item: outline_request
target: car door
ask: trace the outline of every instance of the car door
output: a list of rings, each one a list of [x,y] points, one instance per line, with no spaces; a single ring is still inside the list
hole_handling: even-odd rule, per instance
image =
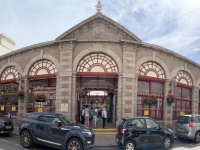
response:
[[[133,136],[132,137],[136,143],[137,147],[144,148],[146,148],[148,143],[147,142],[145,139],[146,131],[144,118],[138,118],[131,120],[127,122],[126,126],[129,131],[130,133],[131,131],[131,135],[129,136]]]
[[[48,135],[46,131],[45,130],[45,123],[43,119],[43,115],[40,115],[36,120],[35,124],[34,135],[37,140],[38,143],[43,143],[41,144],[45,143],[46,140]]]
[[[48,140],[50,145],[51,143],[52,147],[62,147],[64,143],[64,139],[67,131],[68,133],[69,131],[69,129],[64,128],[66,127],[58,126],[56,123],[56,121],[61,121],[54,115],[44,115],[44,119],[46,120],[46,130],[48,134]]]
[[[146,140],[149,147],[156,147],[160,145],[161,144],[165,134],[164,135],[164,131],[160,129],[160,126],[155,120],[148,118],[145,119],[146,123],[146,130],[147,128],[146,133],[145,140]]]

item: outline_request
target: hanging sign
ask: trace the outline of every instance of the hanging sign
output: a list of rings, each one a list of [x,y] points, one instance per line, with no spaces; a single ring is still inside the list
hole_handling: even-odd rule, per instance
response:
[[[16,111],[16,107],[14,105],[12,108],[12,111]]]
[[[145,109],[147,110],[144,110],[144,115],[149,115],[149,110]]]
[[[61,106],[61,112],[68,112],[68,103],[62,103]]]
[[[180,111],[180,116],[183,116],[185,114],[184,111]]]
[[[43,108],[39,107],[38,108],[38,112],[43,112]]]
[[[4,111],[4,106],[1,106],[1,110]]]

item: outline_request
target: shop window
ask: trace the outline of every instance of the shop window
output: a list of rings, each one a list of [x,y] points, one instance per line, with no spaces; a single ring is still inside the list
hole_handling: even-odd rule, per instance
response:
[[[163,118],[163,109],[164,87],[164,83],[165,75],[163,70],[161,66],[158,64],[154,62],[145,62],[140,66],[139,71],[138,89],[137,100],[137,115],[140,116],[148,116],[157,120],[162,120]],[[152,104],[149,104],[146,102],[147,98],[153,99],[156,102]]]
[[[178,83],[177,86],[174,87],[174,94],[176,97],[175,103],[173,105],[173,118],[175,121],[178,117],[179,116],[183,114],[191,114],[192,112],[191,107],[192,109],[192,80],[190,76],[187,72],[183,71],[179,71],[176,75],[174,79]]]

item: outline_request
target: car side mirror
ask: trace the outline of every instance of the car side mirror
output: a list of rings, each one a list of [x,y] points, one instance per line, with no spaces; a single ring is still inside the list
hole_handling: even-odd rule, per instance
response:
[[[158,130],[161,130],[162,128],[162,126],[160,124],[158,127]]]
[[[58,127],[62,126],[62,125],[61,121],[55,121],[55,123]]]

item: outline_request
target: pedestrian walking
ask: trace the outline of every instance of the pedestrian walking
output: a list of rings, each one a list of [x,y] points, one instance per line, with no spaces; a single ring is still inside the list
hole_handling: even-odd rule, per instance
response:
[[[103,128],[105,128],[106,125],[107,113],[105,108],[103,108],[102,115]]]
[[[98,113],[98,108],[96,108],[94,109],[93,118],[94,128],[96,128],[96,125]]]
[[[8,114],[8,118],[12,119],[12,117],[13,113],[11,109],[9,109]]]
[[[85,125],[89,127],[89,110],[87,105],[85,109],[84,108],[85,121]]]
[[[81,124],[84,124],[85,119],[84,116],[85,118],[84,112],[84,108],[85,110],[84,106],[81,111]]]

